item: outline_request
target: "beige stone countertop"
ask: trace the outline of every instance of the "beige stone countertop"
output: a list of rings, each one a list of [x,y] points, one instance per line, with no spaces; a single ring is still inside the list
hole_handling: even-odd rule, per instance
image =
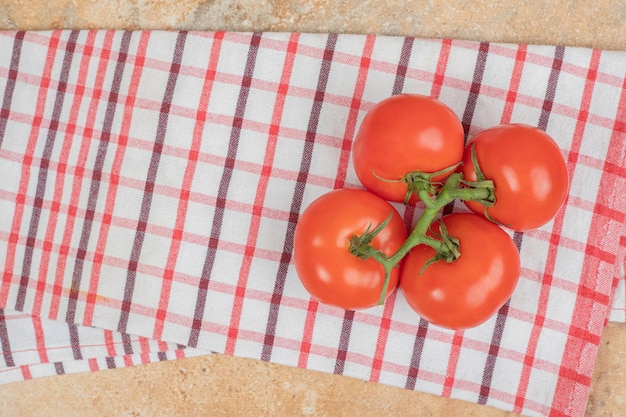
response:
[[[40,30],[57,28],[90,29],[163,29],[369,33],[439,38],[443,37],[498,42],[554,44],[626,51],[626,0],[498,0],[478,2],[465,0],[359,0],[151,0],[0,0],[0,29]],[[251,360],[220,355],[199,357],[107,371],[44,378],[0,386],[0,417],[59,416],[304,416],[419,416],[512,417],[517,415],[488,407],[348,378]],[[602,340],[594,374],[586,417],[626,416],[626,342],[626,324],[609,323]]]

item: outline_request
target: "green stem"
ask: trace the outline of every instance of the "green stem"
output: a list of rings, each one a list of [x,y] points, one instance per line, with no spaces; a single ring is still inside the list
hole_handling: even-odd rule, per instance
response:
[[[492,185],[476,187],[463,187],[463,178],[461,173],[454,173],[449,176],[441,190],[433,198],[427,190],[422,190],[417,194],[424,204],[425,208],[412,231],[397,251],[389,257],[377,250],[369,251],[365,256],[361,255],[362,258],[374,257],[385,269],[385,279],[379,301],[379,305],[383,304],[386,298],[391,272],[409,252],[413,248],[422,244],[432,247],[438,255],[446,259],[457,259],[460,255],[458,251],[454,252],[443,241],[427,235],[429,229],[439,213],[444,207],[455,199],[468,200],[484,200],[490,197],[493,189]]]
[[[436,218],[439,212],[448,204],[456,199],[467,200],[481,200],[487,198],[491,192],[488,188],[460,188],[462,178],[461,174],[455,173],[450,176],[439,193],[435,198],[431,198],[427,193],[419,193],[420,200],[424,203],[425,209],[412,231],[403,244],[394,254],[387,258],[387,261],[393,265],[397,265],[411,249],[421,244],[425,244],[432,247],[438,253],[444,252],[448,250],[442,241],[431,237],[426,234],[428,230]]]

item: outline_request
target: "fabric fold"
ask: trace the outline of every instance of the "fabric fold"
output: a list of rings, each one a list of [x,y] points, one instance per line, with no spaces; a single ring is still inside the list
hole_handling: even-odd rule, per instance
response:
[[[9,310],[0,310],[0,339],[2,343],[2,355],[0,363],[0,382],[5,383],[31,379],[40,377],[119,368],[154,362],[177,359],[211,353],[174,344],[112,331],[77,325],[55,320],[48,320]]]

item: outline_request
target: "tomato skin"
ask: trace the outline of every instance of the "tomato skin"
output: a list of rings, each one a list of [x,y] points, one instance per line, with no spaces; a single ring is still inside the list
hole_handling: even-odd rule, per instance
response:
[[[472,213],[454,213],[441,218],[451,236],[458,239],[461,256],[453,262],[438,261],[431,264],[420,274],[423,265],[436,254],[433,248],[425,245],[416,246],[406,257],[400,281],[400,289],[408,303],[418,314],[428,321],[438,326],[455,330],[475,327],[486,321],[502,307],[510,297],[518,282],[520,271],[520,258],[516,247],[509,235],[496,224],[482,217]],[[439,223],[434,223],[432,228],[439,233]]]
[[[462,124],[454,112],[442,102],[430,97],[416,94],[402,94],[392,96],[381,101],[368,111],[361,123],[353,144],[353,162],[356,173],[362,184],[369,190],[389,201],[403,202],[407,191],[407,186],[404,182],[380,180],[400,180],[409,172],[418,171],[428,173],[436,172],[452,166],[460,162],[463,153],[464,135]],[[415,195],[411,201],[417,201]],[[438,180],[446,177],[441,175]]]
[[[569,188],[569,173],[558,146],[548,134],[537,128],[521,124],[509,124],[496,126],[478,133],[468,143],[463,154],[463,171],[466,181],[476,181],[476,175],[471,158],[471,146],[475,144],[475,150],[479,167],[487,179],[494,180],[496,203],[486,211],[491,218],[516,231],[524,231],[540,227],[550,221],[557,213],[565,201]],[[473,212],[484,214],[484,208],[479,202],[468,201],[464,202]]]
[[[294,262],[297,273],[305,289],[318,301],[348,310],[357,310],[373,307],[378,303],[385,277],[384,267],[374,259],[363,260],[351,254],[349,250],[349,239],[355,235],[362,235],[369,226],[372,230],[381,223],[393,212],[393,216],[387,226],[372,240],[371,245],[389,256],[399,248],[407,237],[407,230],[401,217],[394,207],[386,201],[368,191],[359,189],[337,189],[321,196],[311,203],[302,213],[296,226],[294,240]],[[387,295],[391,294],[397,287],[400,271],[399,267],[392,270]]]

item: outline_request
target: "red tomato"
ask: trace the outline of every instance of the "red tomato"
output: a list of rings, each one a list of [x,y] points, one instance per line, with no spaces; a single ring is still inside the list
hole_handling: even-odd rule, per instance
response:
[[[420,245],[412,249],[406,257],[400,281],[400,288],[409,305],[422,317],[433,324],[450,329],[463,329],[476,326],[486,321],[502,307],[510,297],[519,279],[520,261],[517,249],[509,235],[496,224],[480,216],[470,213],[453,213],[442,218],[450,235],[459,241],[460,258],[448,263],[442,260],[431,264],[419,274],[425,263],[435,255],[435,251],[430,246]],[[439,224],[433,223],[434,232],[439,232]]]
[[[487,213],[491,218],[516,231],[523,231],[540,227],[551,220],[556,214],[565,200],[569,187],[568,171],[559,147],[548,134],[535,127],[518,124],[510,124],[497,126],[480,132],[468,142],[463,155],[463,171],[466,181],[476,181],[476,175],[471,158],[471,146],[474,145],[478,164],[485,177],[494,182],[496,202],[492,207],[487,208]],[[484,214],[484,206],[475,201],[466,201],[465,204],[476,213]]]
[[[371,241],[371,245],[388,256],[394,253],[402,244],[407,236],[406,228],[401,217],[391,204],[366,190],[352,189],[337,189],[321,196],[310,204],[301,215],[296,226],[294,241],[294,260],[297,273],[306,290],[316,299],[323,303],[350,310],[363,309],[375,306],[378,302],[383,287],[385,272],[381,264],[373,258],[363,260],[350,253],[350,238],[355,235],[362,235],[368,228],[373,229],[394,214],[387,226]],[[397,286],[400,268],[394,268],[391,274],[387,295],[391,294]]]
[[[405,174],[415,171],[433,173],[455,165],[461,161],[464,143],[464,132],[460,121],[453,111],[440,101],[426,96],[410,94],[392,96],[378,103],[365,115],[355,138],[353,148],[353,163],[358,178],[366,188],[387,200],[399,202],[404,201],[407,190],[407,184],[401,181]],[[446,177],[440,175],[439,180]]]

